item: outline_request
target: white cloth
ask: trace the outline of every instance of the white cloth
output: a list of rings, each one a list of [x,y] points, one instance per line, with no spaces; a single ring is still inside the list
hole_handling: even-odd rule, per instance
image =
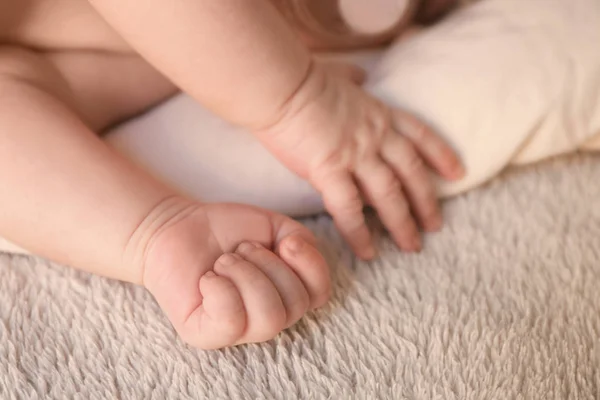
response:
[[[600,0],[486,0],[459,11],[439,24],[394,45],[382,53],[347,55],[369,71],[368,90],[392,105],[402,107],[420,116],[448,140],[460,154],[468,170],[467,176],[460,182],[438,182],[439,195],[443,197],[459,194],[489,180],[508,165],[529,163],[576,150],[600,150]],[[122,125],[106,136],[107,142],[154,174],[194,197],[209,202],[239,202],[256,205],[296,216],[323,211],[319,195],[306,183],[281,166],[251,135],[220,120],[185,95],[179,95],[149,113]]]

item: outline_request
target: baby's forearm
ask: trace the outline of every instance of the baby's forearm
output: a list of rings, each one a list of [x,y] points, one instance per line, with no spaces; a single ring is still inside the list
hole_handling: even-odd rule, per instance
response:
[[[309,53],[270,2],[265,0],[176,0],[91,0],[94,6],[115,29],[144,57],[182,89],[214,112],[231,122],[248,127],[261,127],[272,123],[286,102],[303,82],[310,69],[311,58]]]

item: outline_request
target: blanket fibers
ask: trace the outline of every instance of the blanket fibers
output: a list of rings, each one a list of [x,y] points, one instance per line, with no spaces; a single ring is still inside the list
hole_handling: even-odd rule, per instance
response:
[[[446,202],[447,225],[441,234],[428,236],[423,254],[406,256],[393,248],[387,238],[381,238],[381,259],[368,264],[353,259],[326,216],[305,221],[317,234],[331,262],[335,293],[330,305],[268,343],[211,352],[195,350],[182,345],[150,295],[144,289],[81,273],[28,256],[0,255],[0,398],[7,399],[460,399],[596,399],[600,397],[600,189],[600,157],[578,156],[508,173],[483,188]]]

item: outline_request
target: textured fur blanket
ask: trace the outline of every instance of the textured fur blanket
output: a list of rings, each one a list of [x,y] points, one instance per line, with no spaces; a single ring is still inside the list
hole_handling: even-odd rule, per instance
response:
[[[594,184],[600,175],[600,158],[584,157],[530,168],[517,174],[508,174],[484,188],[446,203],[447,225],[441,234],[427,238],[425,251],[419,255],[404,255],[394,250],[384,237],[382,259],[371,264],[354,261],[326,217],[306,221],[318,235],[332,265],[335,289],[332,305],[307,318],[272,342],[215,352],[203,352],[183,346],[149,294],[142,289],[77,272],[30,257],[0,254],[0,399],[352,399],[598,399],[600,392],[600,187]]]

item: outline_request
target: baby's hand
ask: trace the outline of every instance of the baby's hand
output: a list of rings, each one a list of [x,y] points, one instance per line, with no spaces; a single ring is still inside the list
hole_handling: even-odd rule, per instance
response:
[[[448,179],[459,179],[464,173],[457,156],[445,143],[420,121],[403,111],[390,109],[355,84],[357,72],[348,66],[337,68],[315,63],[308,77],[296,94],[291,98],[278,122],[257,133],[257,137],[289,168],[308,181],[322,194],[326,208],[333,217],[339,230],[359,257],[366,259],[374,258],[375,252],[363,212],[364,204],[372,205],[400,248],[407,251],[415,251],[421,249],[421,239],[413,213],[425,230],[438,230],[442,222],[436,195],[426,164]]]
[[[143,283],[155,297],[184,341],[196,347],[209,349],[268,340],[296,322],[308,311],[324,305],[330,294],[330,280],[326,263],[316,247],[314,236],[302,225],[284,216],[249,206],[229,204],[204,205],[191,204],[183,207],[167,222],[155,221],[157,231],[150,236],[145,254]]]

